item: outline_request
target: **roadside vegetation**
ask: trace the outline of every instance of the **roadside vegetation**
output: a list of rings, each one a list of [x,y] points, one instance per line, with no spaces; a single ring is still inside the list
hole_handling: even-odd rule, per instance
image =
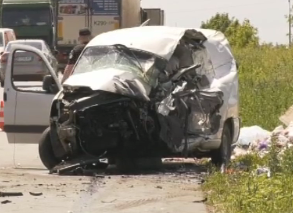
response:
[[[256,30],[247,19],[242,23],[236,19],[231,17],[227,14],[217,14],[209,20],[202,23],[202,28],[210,28],[220,30],[228,37],[239,66],[240,99],[242,126],[248,126],[257,125],[270,131],[280,124],[278,117],[287,110],[293,103],[293,48],[288,48],[283,45],[259,44],[259,39]],[[231,167],[233,172],[225,174],[220,174],[216,172],[211,172],[202,188],[207,194],[209,204],[213,206],[214,212],[233,213],[261,213],[265,212],[276,213],[289,213],[293,212],[293,201],[292,197],[293,193],[293,149],[287,149],[282,158],[276,156],[279,151],[277,145],[272,145],[270,152],[264,158],[260,158],[257,154],[252,154],[241,157],[233,161]],[[255,174],[256,169],[262,166],[268,167],[271,172],[271,177]],[[245,165],[245,169],[239,167],[239,163]],[[273,144],[277,144],[276,140]]]

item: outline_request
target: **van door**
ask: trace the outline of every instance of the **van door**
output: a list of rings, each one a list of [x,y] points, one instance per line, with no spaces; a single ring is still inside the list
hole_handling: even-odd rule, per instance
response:
[[[59,80],[44,54],[39,50],[33,47],[26,45],[13,45],[8,60],[5,77],[4,98],[4,131],[7,133],[8,143],[23,143],[27,144],[34,143],[38,143],[42,133],[49,125],[49,117],[52,101],[57,92],[52,92],[44,90],[42,83],[42,81],[21,81],[21,79],[14,80],[16,73],[13,72],[13,67],[19,62],[23,63],[27,62],[29,67],[29,62],[33,60],[29,57],[37,57],[39,61],[44,62],[44,67],[48,69],[49,73],[53,77],[55,85],[58,89],[56,90],[61,90],[62,87]],[[27,57],[17,57],[19,51],[29,53]],[[47,70],[43,70],[43,72],[47,72]]]

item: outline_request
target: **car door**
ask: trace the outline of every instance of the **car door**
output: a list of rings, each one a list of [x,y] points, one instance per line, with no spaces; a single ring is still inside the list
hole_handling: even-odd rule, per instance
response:
[[[13,67],[17,60],[15,56],[18,51],[25,51],[36,55],[45,65],[48,69],[50,74],[53,78],[55,83],[58,87],[60,91],[62,87],[53,69],[45,56],[41,51],[34,47],[26,45],[20,45],[16,44],[12,46],[8,59],[6,71],[4,93],[3,100],[4,98],[4,131],[7,133],[8,143],[22,143],[27,144],[34,143],[38,143],[42,133],[49,125],[49,117],[51,106],[51,102],[56,94],[51,93],[48,91],[43,90],[42,82],[35,81],[29,82],[15,81],[13,77]]]

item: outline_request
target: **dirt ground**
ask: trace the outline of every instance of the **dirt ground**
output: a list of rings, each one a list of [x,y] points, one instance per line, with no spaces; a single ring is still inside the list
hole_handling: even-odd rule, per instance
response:
[[[40,162],[38,158],[37,145],[8,145],[4,132],[0,134],[0,192],[21,192],[23,196],[7,197],[0,197],[0,212],[10,213],[14,212],[37,213],[88,213],[99,212],[103,213],[112,212],[130,213],[145,212],[160,213],[158,212],[171,213],[179,212],[188,213],[206,213],[206,208],[204,204],[204,197],[200,189],[200,184],[199,176],[202,171],[200,167],[195,164],[193,160],[187,161],[193,163],[183,164],[180,162],[165,162],[163,170],[155,173],[134,175],[123,175],[115,173],[115,168],[109,168],[106,172],[95,177],[65,176],[49,175]]]

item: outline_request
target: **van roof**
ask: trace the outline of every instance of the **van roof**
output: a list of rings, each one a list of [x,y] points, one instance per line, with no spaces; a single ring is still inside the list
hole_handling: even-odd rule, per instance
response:
[[[3,0],[2,3],[3,4],[31,4],[46,3],[51,3],[51,0]]]

